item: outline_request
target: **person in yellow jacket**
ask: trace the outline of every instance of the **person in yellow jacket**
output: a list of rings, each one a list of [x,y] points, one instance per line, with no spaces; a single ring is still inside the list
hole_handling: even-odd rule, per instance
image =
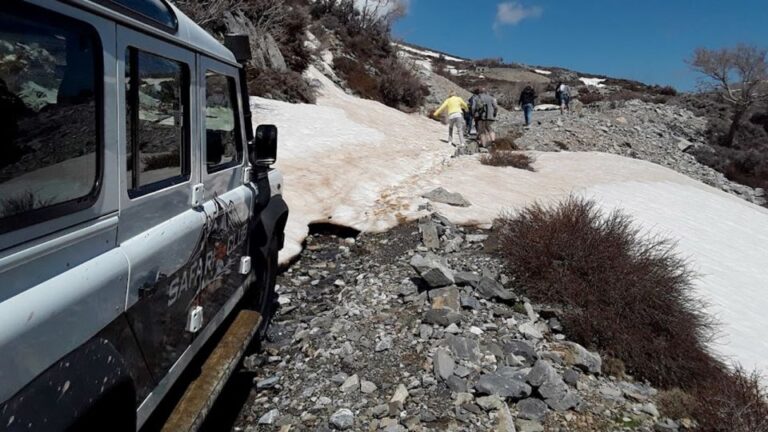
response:
[[[455,128],[458,133],[460,146],[464,146],[464,124],[465,124],[463,112],[469,110],[467,103],[453,91],[450,91],[449,96],[433,114],[434,117],[439,117],[441,114],[446,113],[448,118],[449,128],[449,143],[453,145],[453,134]]]

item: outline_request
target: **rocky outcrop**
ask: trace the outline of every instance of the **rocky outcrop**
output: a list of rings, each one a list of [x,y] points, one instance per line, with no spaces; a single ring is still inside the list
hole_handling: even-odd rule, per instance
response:
[[[521,148],[545,151],[597,151],[611,153],[648,161],[667,167],[690,177],[759,205],[766,205],[765,191],[756,189],[730,181],[721,173],[698,162],[694,155],[715,151],[705,143],[706,120],[695,116],[690,111],[676,106],[648,103],[637,100],[631,100],[626,102],[604,102],[585,107],[577,113],[562,116],[558,113],[536,113],[534,117],[535,123],[532,127],[523,130],[523,136],[516,141]]]
[[[639,382],[603,376],[599,355],[565,338],[556,311],[527,301],[498,258],[483,251],[488,232],[473,232],[451,224],[437,214],[428,219],[381,234],[364,234],[353,241],[327,236],[311,236],[299,260],[278,279],[281,306],[261,351],[248,357],[246,364],[257,374],[256,383],[280,376],[273,386],[254,388],[247,406],[242,410],[238,426],[249,431],[272,430],[277,426],[293,430],[352,430],[421,431],[496,430],[536,431],[549,430],[627,430],[653,431],[655,425],[676,427],[676,421],[660,419],[654,403],[655,390]],[[427,249],[418,225],[435,224],[440,246]],[[266,415],[269,422],[259,427],[256,421]],[[440,277],[437,284],[430,273],[436,269]],[[391,245],[399,245],[394,255]]]

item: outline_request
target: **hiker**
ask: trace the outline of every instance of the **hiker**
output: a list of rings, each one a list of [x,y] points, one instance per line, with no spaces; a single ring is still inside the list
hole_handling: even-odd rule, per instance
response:
[[[464,118],[465,118],[466,128],[465,132],[468,137],[471,133],[473,124],[473,119],[472,107],[474,106],[475,102],[479,97],[479,93],[480,93],[479,89],[474,89],[471,96],[468,101],[469,109],[465,111]]]
[[[560,107],[561,116],[565,111],[570,111],[570,100],[571,96],[570,91],[570,87],[561,81],[556,88],[555,94],[558,104]]]
[[[449,127],[449,144],[453,145],[453,133],[455,127],[458,134],[460,146],[464,146],[464,134],[463,130],[464,126],[464,116],[463,112],[470,110],[467,104],[461,97],[457,96],[455,91],[450,91],[449,96],[437,110],[433,114],[434,117],[439,117],[443,112],[447,112]]]
[[[524,114],[525,124],[526,126],[530,126],[532,113],[534,109],[535,102],[537,98],[537,94],[531,85],[527,85],[522,91],[520,95],[519,102]]]
[[[496,99],[488,93],[487,89],[482,88],[479,95],[472,108],[472,113],[475,121],[477,132],[481,146],[488,148],[488,144],[495,144],[496,136],[494,128],[494,123],[498,113],[498,105]]]

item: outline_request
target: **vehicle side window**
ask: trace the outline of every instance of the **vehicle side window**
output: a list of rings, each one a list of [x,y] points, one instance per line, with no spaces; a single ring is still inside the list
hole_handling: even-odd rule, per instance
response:
[[[236,83],[233,78],[209,71],[206,75],[206,101],[205,114],[207,169],[209,173],[217,171],[240,164],[242,160],[242,144],[237,109]]]
[[[4,2],[0,7],[0,233],[87,208],[96,201],[100,174],[99,145],[100,115],[101,49],[98,34],[91,26],[64,16],[14,2]]]
[[[126,56],[126,74],[127,164],[129,197],[134,197],[189,180],[189,132],[188,122],[189,69],[187,65],[176,61],[138,50],[134,48],[128,48]]]

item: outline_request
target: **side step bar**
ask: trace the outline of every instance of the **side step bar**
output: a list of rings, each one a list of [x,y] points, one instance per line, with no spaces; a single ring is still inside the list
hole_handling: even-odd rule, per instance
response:
[[[188,432],[197,431],[202,425],[204,420],[227,381],[236,368],[249,343],[255,334],[261,322],[262,318],[258,312],[250,310],[242,310],[238,314],[217,345],[203,364],[199,375],[188,387],[168,418],[162,429],[163,432]]]

